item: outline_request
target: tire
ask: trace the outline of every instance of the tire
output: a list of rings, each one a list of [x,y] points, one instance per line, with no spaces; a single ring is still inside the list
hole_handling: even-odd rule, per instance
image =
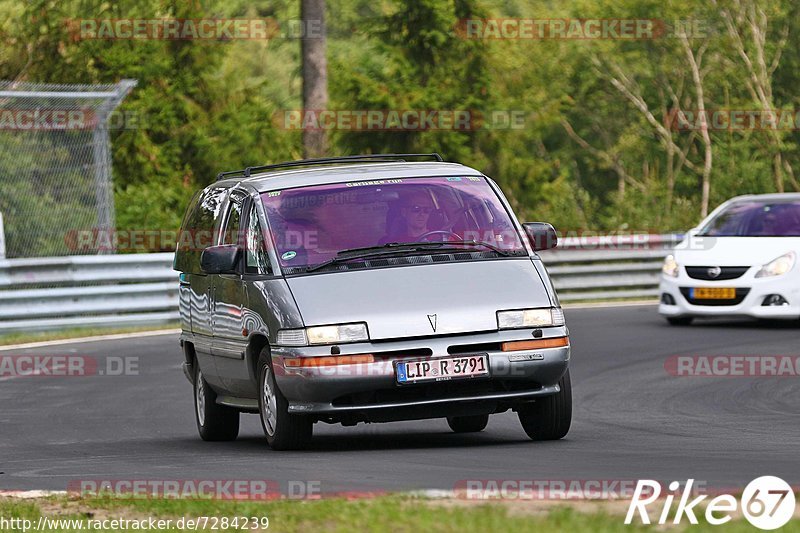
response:
[[[309,417],[290,414],[288,410],[288,402],[278,388],[276,383],[268,349],[264,348],[260,354],[259,365],[259,413],[263,429],[269,446],[274,450],[295,450],[304,448],[311,440],[313,432],[313,422]]]
[[[240,417],[239,411],[229,407],[216,404],[216,394],[206,381],[195,359],[194,364],[195,369],[194,382],[194,397],[196,425],[200,436],[204,441],[232,441],[236,439],[239,433]]]
[[[566,436],[571,426],[572,408],[571,380],[568,369],[559,382],[560,390],[557,394],[538,399],[533,403],[527,404],[518,410],[518,417],[525,432],[534,441],[558,440]]]
[[[677,326],[686,326],[690,325],[693,321],[693,317],[667,317],[667,320],[670,325]]]
[[[475,415],[473,416],[467,416],[447,417],[447,423],[454,433],[468,433],[479,432],[485,429],[488,423],[489,415]]]

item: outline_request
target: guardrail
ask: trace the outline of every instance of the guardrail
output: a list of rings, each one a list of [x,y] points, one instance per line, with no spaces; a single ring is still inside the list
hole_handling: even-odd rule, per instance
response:
[[[172,253],[157,253],[152,254],[109,255],[0,260],[0,333],[85,327],[136,326],[165,324],[178,321],[178,273],[172,270]],[[635,235],[626,237],[571,238],[563,239],[558,248],[541,253],[562,301],[655,297],[663,258],[669,249],[680,240],[680,236]]]
[[[172,253],[151,254],[76,256],[48,258],[14,259],[0,261],[0,332],[44,330],[84,327],[133,326],[161,324],[178,321],[178,273],[172,270]]]
[[[658,294],[658,288],[663,260],[670,250],[683,239],[683,235],[633,235],[621,237],[587,237],[562,239],[556,249],[540,252],[562,302],[630,298],[655,298]]]

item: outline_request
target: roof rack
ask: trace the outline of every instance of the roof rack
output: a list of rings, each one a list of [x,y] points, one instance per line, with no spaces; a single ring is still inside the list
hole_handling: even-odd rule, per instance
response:
[[[260,172],[268,170],[273,170],[306,166],[337,164],[343,164],[357,162],[405,162],[407,158],[429,158],[438,162],[443,162],[441,155],[437,153],[410,153],[406,154],[369,154],[335,157],[308,159],[299,160],[267,165],[247,167],[241,170],[222,172],[217,175],[217,180],[229,177],[240,175],[245,178],[249,178],[253,172]]]

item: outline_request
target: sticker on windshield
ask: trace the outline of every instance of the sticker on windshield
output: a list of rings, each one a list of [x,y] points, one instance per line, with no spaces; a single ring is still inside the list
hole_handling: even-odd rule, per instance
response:
[[[458,182],[462,181],[462,178],[460,177],[446,177],[447,181],[454,182]]]
[[[287,251],[282,254],[281,259],[285,261],[289,261],[293,259],[297,256],[297,252],[293,251]]]
[[[391,184],[396,184],[403,183],[404,179],[396,178],[395,179],[377,180],[365,181],[355,182],[351,182],[345,183],[345,187],[354,187],[369,186]]]

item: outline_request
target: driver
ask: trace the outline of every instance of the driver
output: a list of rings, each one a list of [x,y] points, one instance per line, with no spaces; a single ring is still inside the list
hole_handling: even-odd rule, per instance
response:
[[[430,196],[424,192],[415,192],[404,199],[400,209],[400,224],[396,231],[382,239],[383,243],[392,242],[414,242],[420,239],[419,237],[431,231],[428,226],[431,213],[436,209]]]

